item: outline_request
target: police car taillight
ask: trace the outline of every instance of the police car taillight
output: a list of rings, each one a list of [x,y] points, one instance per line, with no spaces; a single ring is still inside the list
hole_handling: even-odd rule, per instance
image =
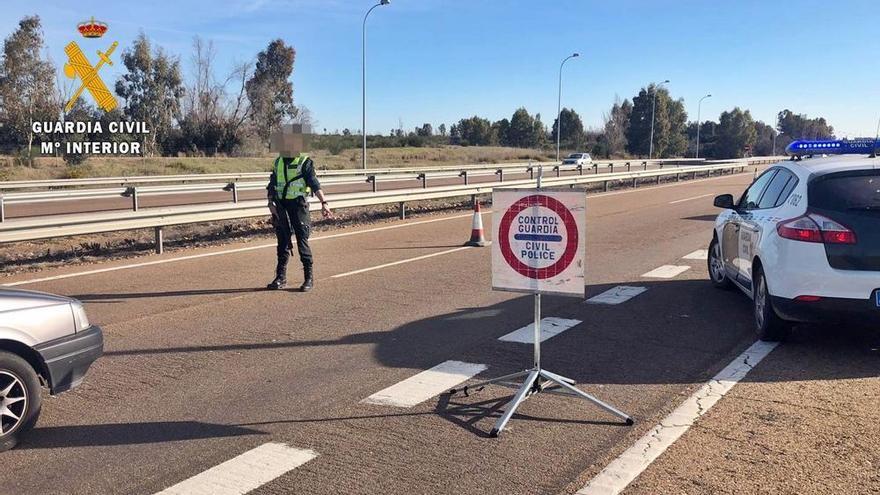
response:
[[[855,232],[838,222],[825,216],[814,213],[809,213],[806,215],[781,222],[777,226],[777,231],[780,237],[798,241],[831,244],[857,244],[857,238]]]

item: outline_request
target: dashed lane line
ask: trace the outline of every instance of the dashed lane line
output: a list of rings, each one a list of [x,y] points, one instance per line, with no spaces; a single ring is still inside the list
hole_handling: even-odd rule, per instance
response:
[[[374,266],[342,273],[331,276],[330,278],[335,279],[372,271],[398,265],[412,262],[452,253],[472,248],[468,246],[461,247],[442,251],[420,256]]]
[[[713,194],[715,193],[708,193],[710,194],[705,194],[697,196],[681,199],[669,202],[668,204],[676,204],[690,201],[704,198],[715,195]]]
[[[580,495],[616,495],[620,493],[677,440],[702,416],[740,381],[777,346],[777,343],[758,341],[753,344],[714,377],[689,397],[676,409],[607,466],[576,494]]]
[[[362,400],[362,403],[378,405],[401,407],[412,407],[446,391],[482,372],[489,368],[484,364],[476,364],[450,360],[426,370],[382,390]]]
[[[295,448],[282,443],[266,443],[160,492],[156,495],[239,495],[247,493],[314,459],[318,454],[311,450]]]
[[[690,260],[708,260],[708,249],[700,249],[695,251],[684,256],[683,259]]]
[[[540,341],[542,342],[555,336],[581,323],[581,320],[552,317],[541,318],[541,326]],[[526,326],[498,338],[498,340],[509,342],[530,344],[534,342],[534,322]]]
[[[585,302],[592,304],[602,304],[615,305],[623,303],[647,291],[647,287],[633,286],[617,286],[595,296],[590,298]]]
[[[680,265],[663,265],[642,275],[643,278],[658,278],[669,279],[677,276],[690,269],[690,266]]]

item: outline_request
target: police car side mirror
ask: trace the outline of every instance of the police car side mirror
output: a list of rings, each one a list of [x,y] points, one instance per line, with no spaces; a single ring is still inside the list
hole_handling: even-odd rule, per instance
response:
[[[714,202],[714,206],[719,208],[728,209],[735,209],[734,202],[732,194],[723,194],[715,197]]]

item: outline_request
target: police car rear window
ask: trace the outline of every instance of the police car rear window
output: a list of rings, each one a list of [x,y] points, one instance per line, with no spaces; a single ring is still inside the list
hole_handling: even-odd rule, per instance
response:
[[[810,185],[808,194],[810,206],[817,208],[832,211],[851,211],[855,210],[872,211],[880,211],[880,171],[874,170],[865,170],[867,171],[848,172],[825,175],[814,180]]]

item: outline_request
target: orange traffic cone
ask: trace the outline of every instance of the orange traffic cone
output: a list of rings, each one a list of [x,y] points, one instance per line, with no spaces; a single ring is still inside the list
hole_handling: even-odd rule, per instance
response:
[[[472,224],[472,232],[470,240],[463,245],[467,246],[482,247],[487,246],[491,243],[485,239],[483,225],[480,210],[480,202],[475,200],[474,207],[474,214]]]

